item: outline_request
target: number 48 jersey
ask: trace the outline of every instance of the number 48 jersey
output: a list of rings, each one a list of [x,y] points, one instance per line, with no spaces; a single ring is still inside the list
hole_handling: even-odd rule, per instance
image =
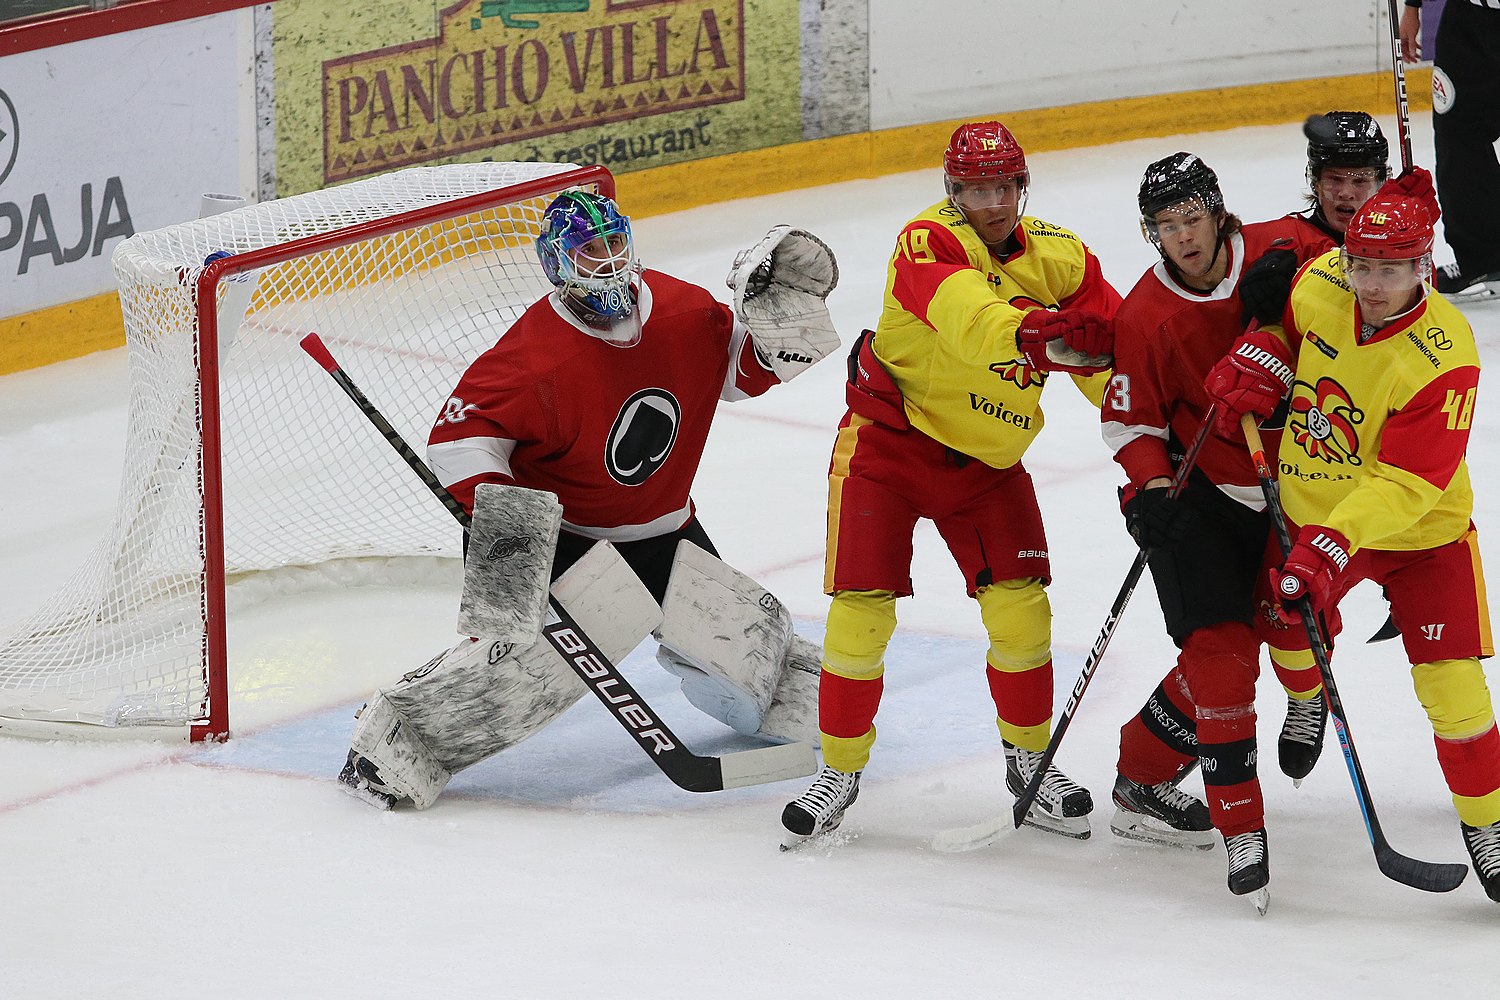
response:
[[[1342,532],[1356,548],[1405,551],[1433,548],[1459,538],[1468,528],[1474,500],[1465,456],[1479,375],[1479,361],[1472,330],[1460,312],[1435,292],[1404,316],[1365,337],[1354,294],[1342,277],[1337,249],[1310,262],[1299,272],[1288,306],[1286,332],[1296,358],[1296,373],[1279,454],[1279,483],[1287,515],[1299,524],[1323,524]]]

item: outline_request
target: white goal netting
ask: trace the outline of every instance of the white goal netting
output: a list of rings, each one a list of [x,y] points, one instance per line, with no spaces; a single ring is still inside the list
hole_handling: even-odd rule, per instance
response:
[[[433,421],[464,368],[548,288],[532,246],[542,210],[560,189],[609,184],[607,172],[545,163],[499,163],[417,168],[230,212],[131,237],[113,255],[127,337],[130,387],[125,465],[115,518],[107,536],[58,594],[0,639],[0,733],[26,729],[14,720],[107,727],[187,727],[197,735],[214,735],[224,714],[210,637],[224,628],[212,613],[214,531],[205,531],[205,478],[216,465],[215,448],[204,448],[204,380],[216,378],[220,409],[224,570],[231,579],[287,568],[460,554],[461,530],[355,407],[298,346],[308,332],[318,333],[354,380],[420,454]],[[207,257],[221,251],[236,255],[266,251],[256,271],[217,283],[218,361],[201,359],[196,286]],[[323,243],[326,248],[303,254],[292,242]]]

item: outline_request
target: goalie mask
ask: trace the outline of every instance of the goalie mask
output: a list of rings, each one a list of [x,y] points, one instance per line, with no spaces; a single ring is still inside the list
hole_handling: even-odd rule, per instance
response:
[[[633,282],[642,270],[635,256],[630,221],[609,198],[588,191],[568,191],[555,198],[544,213],[536,248],[546,278],[563,293],[564,299],[589,325],[606,328],[631,316],[636,304]]]

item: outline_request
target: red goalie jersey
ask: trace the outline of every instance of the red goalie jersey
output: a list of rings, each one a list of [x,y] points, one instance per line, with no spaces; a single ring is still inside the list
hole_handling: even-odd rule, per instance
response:
[[[703,288],[649,269],[641,276],[637,309],[642,319],[639,341],[627,346],[611,342],[573,317],[553,293],[529,308],[501,339],[468,368],[438,417],[428,440],[428,458],[437,476],[469,511],[480,483],[512,483],[557,494],[563,507],[564,529],[586,537],[628,542],[677,530],[692,516],[691,489],[718,401],[757,396],[779,380],[759,360],[744,326]]]

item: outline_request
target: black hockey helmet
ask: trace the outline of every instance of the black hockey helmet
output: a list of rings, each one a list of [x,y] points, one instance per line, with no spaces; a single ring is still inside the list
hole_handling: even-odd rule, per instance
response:
[[[1224,209],[1224,200],[1215,172],[1196,155],[1186,152],[1178,152],[1150,164],[1143,175],[1138,194],[1138,202],[1143,221],[1150,219],[1163,209],[1190,199],[1196,199],[1212,214]]]
[[[1388,159],[1389,151],[1388,143],[1375,119],[1365,112],[1331,111],[1319,116],[1311,116],[1304,124],[1304,133],[1307,138],[1307,171],[1309,182],[1315,182],[1325,167],[1344,168],[1378,168],[1383,178],[1389,175]]]

